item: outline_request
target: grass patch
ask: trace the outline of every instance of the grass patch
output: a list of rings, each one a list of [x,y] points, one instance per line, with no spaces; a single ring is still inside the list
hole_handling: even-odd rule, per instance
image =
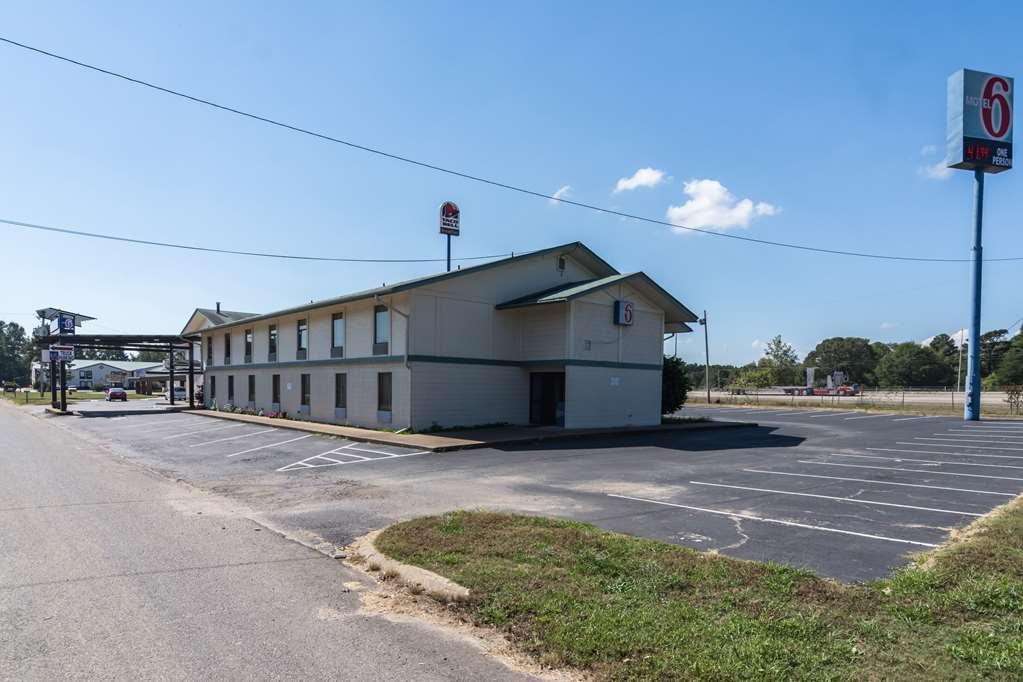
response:
[[[35,390],[27,392],[6,393],[0,392],[0,397],[16,404],[25,405],[49,405],[51,401],[51,395],[48,391],[44,396]],[[105,398],[105,394],[101,391],[79,390],[73,393],[66,393],[68,404],[90,400],[101,400]],[[146,399],[154,397],[127,391],[128,400]]]
[[[712,420],[707,417],[691,417],[676,415],[662,415],[661,422],[663,424],[675,424],[698,423],[709,422]]]
[[[475,622],[495,626],[546,665],[578,667],[607,680],[713,679],[718,680],[1018,680],[1023,678],[1023,500],[1019,499],[970,527],[948,546],[918,557],[914,564],[881,581],[846,586],[782,565],[744,561],[603,531],[583,523],[485,512],[457,512],[413,520],[387,528],[376,540],[377,548],[396,559],[432,570],[469,588],[475,597],[459,607]]]

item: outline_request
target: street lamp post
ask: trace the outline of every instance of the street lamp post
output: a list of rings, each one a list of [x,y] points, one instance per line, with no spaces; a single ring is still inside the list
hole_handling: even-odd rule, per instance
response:
[[[703,312],[703,317],[699,320],[699,324],[704,327],[705,341],[705,379],[707,399],[708,406],[710,404],[711,400],[710,372],[709,357],[709,349],[708,330],[707,313],[705,309]]]

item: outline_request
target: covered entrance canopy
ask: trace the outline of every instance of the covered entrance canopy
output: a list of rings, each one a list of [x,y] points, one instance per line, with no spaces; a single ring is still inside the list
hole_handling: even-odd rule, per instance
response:
[[[177,335],[139,334],[59,334],[38,336],[36,340],[39,346],[63,345],[73,347],[77,355],[79,350],[119,350],[129,352],[154,351],[167,353],[169,358],[168,369],[169,386],[173,387],[175,379],[175,366],[174,353],[178,351],[187,352],[188,361],[187,366],[189,407],[195,407],[194,392],[194,350],[193,341],[188,337]],[[169,392],[170,404],[175,404],[173,388]],[[66,399],[62,396],[60,409],[66,409]],[[61,382],[62,389],[67,383],[62,375]],[[55,376],[57,372],[51,371],[51,376]]]

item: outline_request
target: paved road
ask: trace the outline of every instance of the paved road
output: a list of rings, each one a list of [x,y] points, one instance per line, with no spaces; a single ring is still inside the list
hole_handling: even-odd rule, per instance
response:
[[[878,578],[907,561],[907,554],[942,544],[952,531],[1023,492],[1023,422],[988,422],[967,426],[955,418],[817,410],[713,408],[688,408],[689,413],[723,419],[756,421],[761,426],[723,430],[585,439],[436,454],[358,443],[267,426],[227,422],[187,413],[113,418],[65,418],[55,425],[79,441],[100,443],[128,459],[239,501],[259,511],[265,522],[343,545],[360,535],[398,520],[460,508],[491,508],[585,520],[609,529],[749,559],[783,562],[849,581]]]
[[[171,482],[77,437],[54,418],[44,420],[0,404],[0,680],[97,679],[207,679],[502,680],[521,679],[465,641],[429,625],[388,620],[360,612],[359,590],[346,590],[345,581],[356,581],[369,590],[372,585],[334,560],[272,532],[188,486]]]

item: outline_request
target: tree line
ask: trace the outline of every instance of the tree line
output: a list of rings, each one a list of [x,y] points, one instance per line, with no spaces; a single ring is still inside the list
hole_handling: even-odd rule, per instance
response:
[[[765,388],[770,386],[805,385],[805,368],[816,367],[815,382],[818,386],[825,384],[827,375],[839,370],[845,374],[847,382],[876,387],[954,387],[965,383],[969,342],[964,342],[962,352],[949,334],[938,334],[925,345],[915,342],[887,343],[860,337],[834,337],[823,340],[801,360],[793,348],[778,335],[765,346],[763,355],[757,362],[742,366],[730,365],[710,365],[711,387],[721,388],[737,385]],[[982,334],[979,340],[980,345],[982,382],[985,388],[1023,384],[1023,333],[1010,338],[1007,329],[996,329]],[[685,367],[691,385],[697,388],[706,388],[704,364],[687,363]]]

